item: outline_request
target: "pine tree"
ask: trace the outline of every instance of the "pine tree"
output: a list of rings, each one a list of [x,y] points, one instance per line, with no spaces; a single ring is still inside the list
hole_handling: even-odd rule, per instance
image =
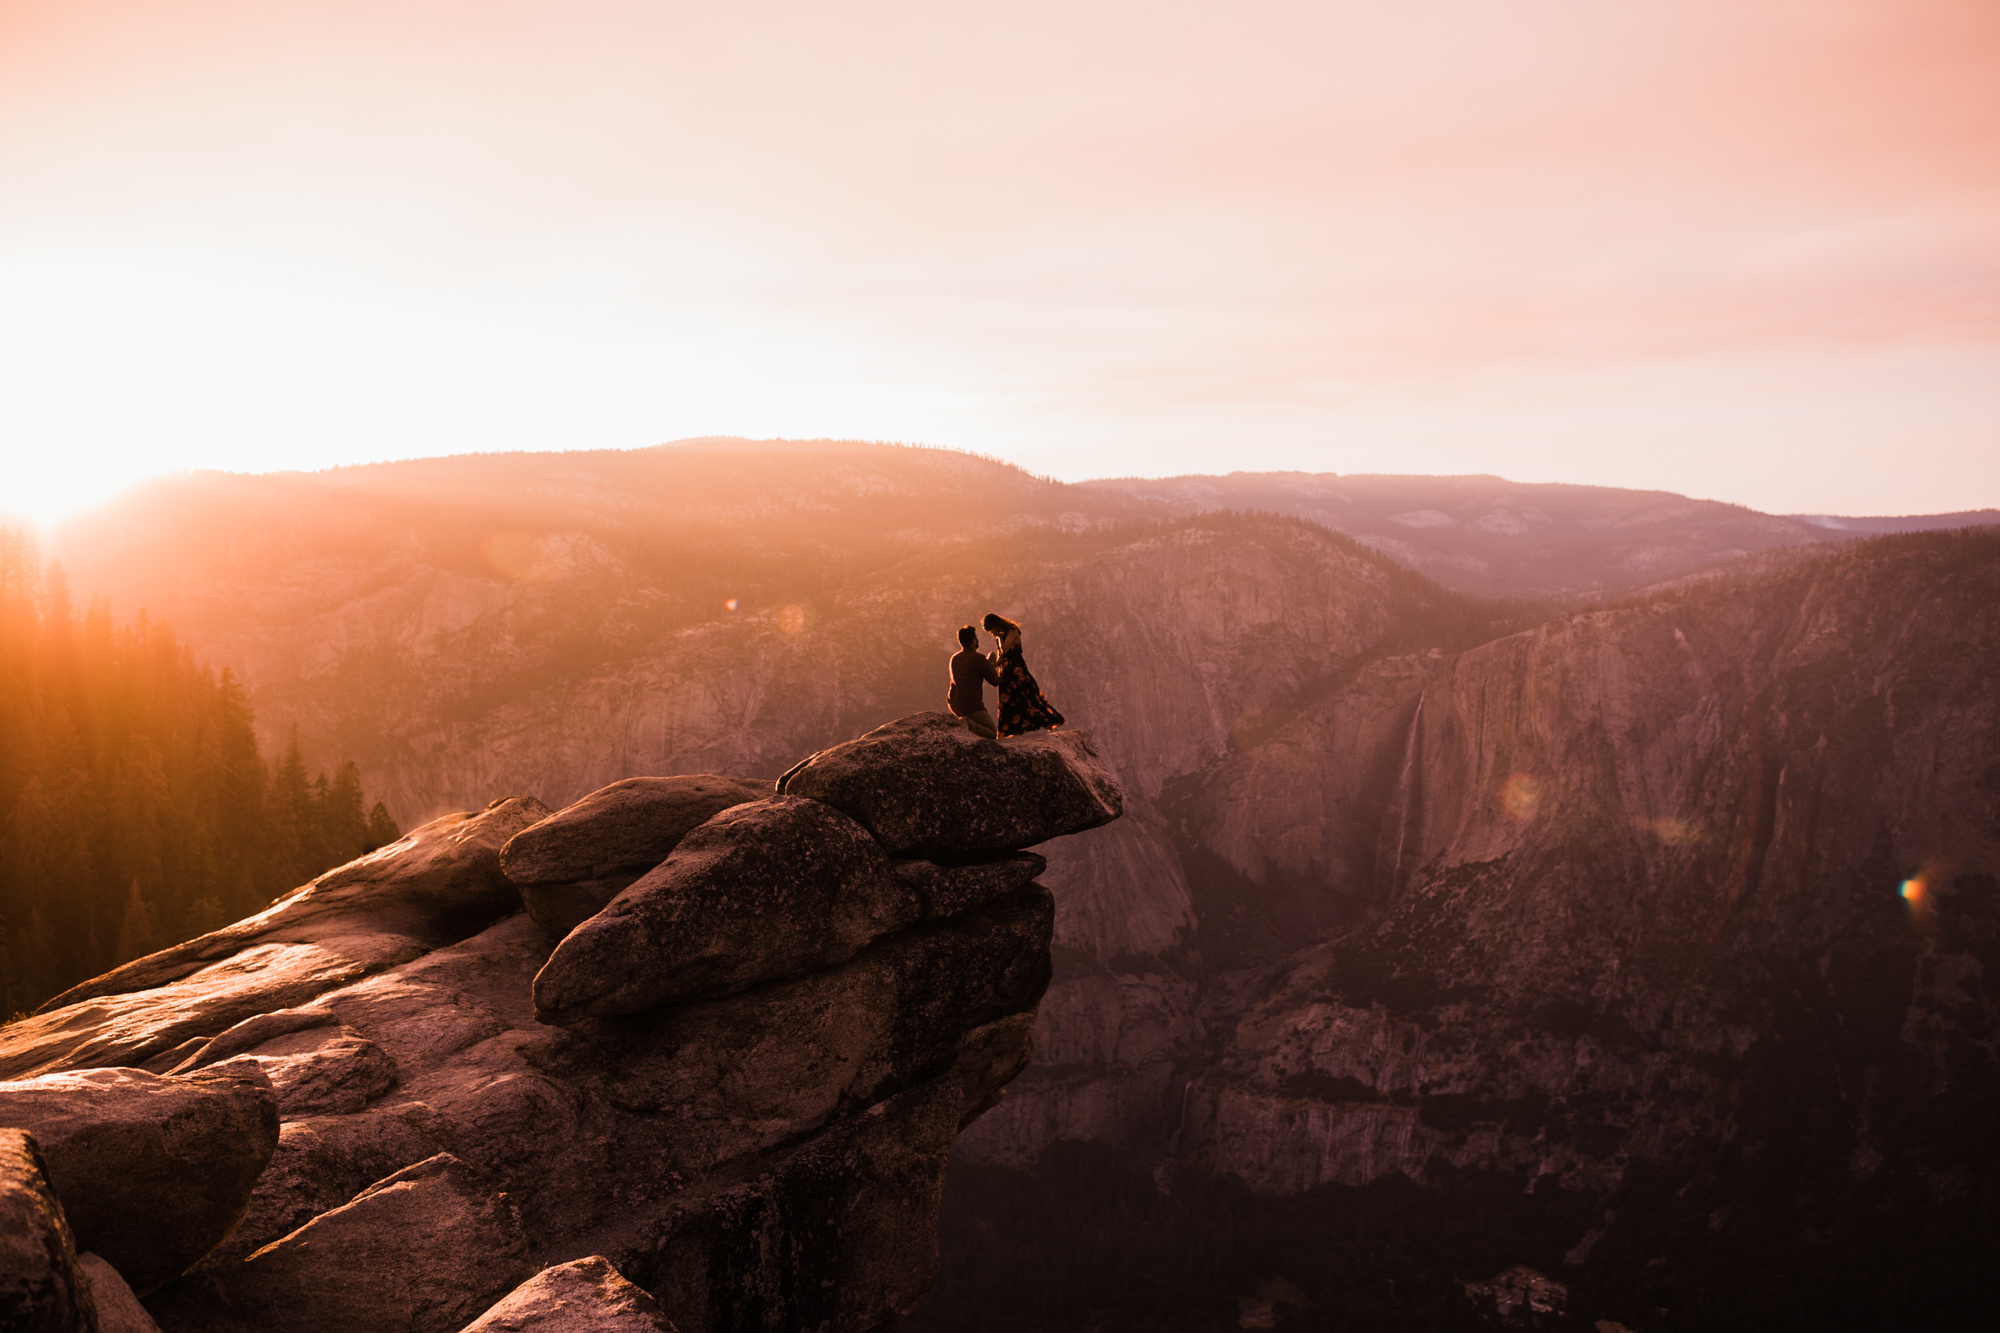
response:
[[[369,812],[365,851],[373,851],[397,841],[403,835],[382,802],[377,801]]]
[[[337,865],[364,854],[367,849],[368,831],[358,766],[350,759],[339,764],[331,783],[324,787],[324,803],[320,812],[322,834],[329,858]]]
[[[267,788],[273,865],[280,893],[311,879],[317,830],[311,790],[295,727],[283,756],[271,772]]]
[[[158,943],[150,908],[139,881],[136,877],[131,882],[115,945],[116,956],[122,962],[143,956],[154,951]]]
[[[62,973],[57,964],[54,934],[44,914],[39,907],[30,911],[23,926],[15,933],[4,956],[8,961],[7,971],[0,979],[0,1007],[6,1018],[32,1009],[44,999],[63,988]]]

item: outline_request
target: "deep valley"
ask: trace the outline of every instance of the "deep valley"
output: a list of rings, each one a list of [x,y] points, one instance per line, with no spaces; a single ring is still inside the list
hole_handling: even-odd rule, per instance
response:
[[[994,609],[1020,622],[1040,684],[1124,785],[1124,818],[1045,847],[1054,906],[1053,977],[1034,1024],[1032,1064],[954,1148],[941,1282],[912,1329],[1622,1327],[1644,1329],[1971,1327],[1999,1261],[2000,970],[2000,530],[1915,521],[1885,537],[1671,496],[1465,479],[1208,478],[1064,486],[968,455],[881,446],[714,441],[628,454],[490,455],[261,478],[196,475],[160,485],[66,533],[59,552],[78,591],[169,622],[204,660],[236,670],[272,753],[296,730],[311,764],[351,759],[402,827],[521,794],[556,808],[631,775],[711,773],[758,781],[894,717],[941,706],[953,630]],[[1473,1290],[1522,1264],[1568,1292],[1541,1313]]]

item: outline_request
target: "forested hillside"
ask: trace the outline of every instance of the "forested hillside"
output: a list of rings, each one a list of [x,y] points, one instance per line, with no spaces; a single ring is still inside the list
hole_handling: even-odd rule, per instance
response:
[[[233,674],[200,666],[168,625],[139,616],[130,625],[115,625],[101,600],[77,616],[60,566],[42,567],[32,540],[13,530],[0,531],[0,1018],[28,1010],[69,986],[131,959],[259,910],[273,897],[400,834],[381,802],[368,809],[352,761],[311,779],[295,741],[275,764],[265,763],[254,737],[251,711]]]

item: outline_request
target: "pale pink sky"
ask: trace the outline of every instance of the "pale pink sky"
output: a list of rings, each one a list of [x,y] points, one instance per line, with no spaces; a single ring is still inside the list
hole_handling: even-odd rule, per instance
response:
[[[1900,512],[2000,505],[2000,5],[1991,0],[1413,0],[1409,3],[607,3],[0,0],[0,430],[11,464],[0,510],[49,517],[147,473],[193,467],[259,470],[491,448],[634,447],[697,434],[853,436],[976,448],[1064,477],[1290,468],[1346,472],[1459,472],[1660,487],[1783,511]]]

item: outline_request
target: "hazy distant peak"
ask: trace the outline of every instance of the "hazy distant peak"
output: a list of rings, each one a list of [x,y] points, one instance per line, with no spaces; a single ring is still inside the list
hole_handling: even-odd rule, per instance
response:
[[[1818,514],[1797,514],[1782,516],[1823,530],[1860,535],[1878,535],[1899,532],[1920,531],[2000,524],[2000,509],[1977,510],[1928,515],[1882,516],[1842,516]]]
[[[1692,574],[1747,555],[1862,536],[2000,521],[2000,511],[1870,519],[1765,514],[1743,506],[1666,492],[1563,483],[1521,483],[1490,475],[1319,474],[1234,472],[1224,476],[1088,481],[1081,488],[1127,496],[1157,515],[1182,516],[1207,508],[1267,511],[1296,516],[1349,535],[1459,591],[1495,596],[1587,597],[1623,592]]]
[[[585,549],[544,539],[568,532],[620,548],[646,533],[638,560],[709,564],[727,547],[759,566],[783,551],[809,551],[822,572],[906,558],[915,550],[1027,528],[1073,533],[1136,519],[1176,520],[1221,510],[1283,514],[1353,537],[1459,591],[1490,596],[1587,597],[1631,591],[1695,573],[1741,555],[1893,532],[2000,522],[2000,510],[1889,518],[1770,514],[1667,492],[1555,483],[1521,483],[1490,475],[1441,476],[1283,472],[1057,482],[977,453],[883,442],[709,436],[635,450],[477,453],[284,474],[189,473],[159,480],[66,527],[54,545],[80,586],[108,593],[129,611],[160,594],[153,570],[178,567],[187,577],[223,586],[282,554],[392,561],[421,546],[438,564],[486,579],[498,548]]]

